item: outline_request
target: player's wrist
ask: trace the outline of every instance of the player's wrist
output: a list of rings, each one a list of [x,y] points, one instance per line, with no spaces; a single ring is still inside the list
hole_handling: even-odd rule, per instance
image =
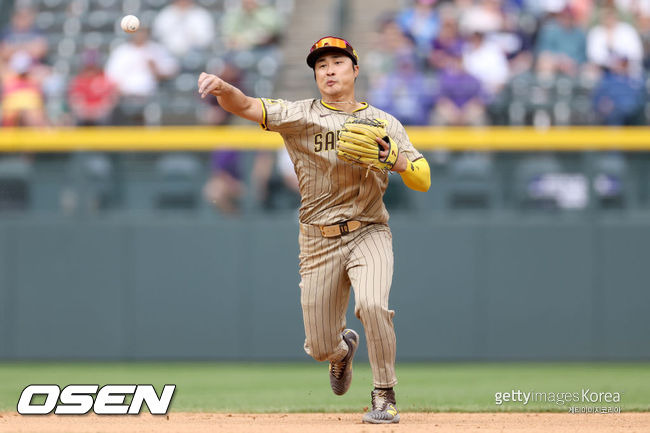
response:
[[[210,92],[213,96],[219,97],[220,96],[225,96],[229,89],[228,88],[229,84],[224,81],[222,81],[217,87]]]
[[[392,171],[400,173],[406,171],[409,162],[407,158],[402,154],[400,153],[396,161],[391,170]]]

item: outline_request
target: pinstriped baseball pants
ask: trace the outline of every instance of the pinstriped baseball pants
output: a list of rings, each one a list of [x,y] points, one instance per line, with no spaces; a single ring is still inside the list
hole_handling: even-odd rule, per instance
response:
[[[348,348],[341,335],[346,326],[346,311],[352,286],[355,296],[355,314],[364,326],[369,357],[375,387],[393,387],[397,382],[395,370],[396,339],[392,319],[395,312],[387,308],[393,271],[392,235],[387,224],[372,224],[366,225],[351,233],[331,238],[323,238],[317,226],[301,224],[299,240],[300,248],[301,301],[306,338],[304,347],[306,352],[318,361],[337,361],[345,355]]]

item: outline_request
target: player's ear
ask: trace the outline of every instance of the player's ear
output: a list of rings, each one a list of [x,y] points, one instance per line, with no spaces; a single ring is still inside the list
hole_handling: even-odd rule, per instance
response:
[[[359,73],[359,66],[353,64],[354,78],[354,80],[355,82],[358,77]]]

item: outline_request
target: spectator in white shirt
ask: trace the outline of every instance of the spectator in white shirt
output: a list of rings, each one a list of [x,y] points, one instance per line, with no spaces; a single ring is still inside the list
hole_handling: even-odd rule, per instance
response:
[[[509,67],[507,59],[502,49],[496,44],[486,39],[485,35],[481,30],[477,29],[468,37],[468,41],[463,54],[463,64],[466,70],[480,81],[487,92],[489,96],[494,96],[503,88],[509,76]]]
[[[150,40],[147,29],[141,29],[133,35],[131,40],[119,46],[111,52],[105,68],[107,76],[115,83],[123,96],[130,96],[148,98],[155,94],[159,80],[169,78],[177,72],[178,68],[177,62],[167,51],[164,47]]]
[[[602,67],[607,67],[611,62],[612,58],[625,58],[629,63],[630,70],[634,75],[638,75],[641,71],[641,66],[643,58],[643,48],[641,39],[635,28],[631,25],[618,19],[616,8],[610,7],[606,7],[601,12],[599,23],[588,32],[587,39],[587,56],[590,62]]]
[[[464,14],[459,23],[460,29],[466,40],[462,59],[465,70],[480,81],[488,96],[494,96],[503,88],[509,76],[509,64],[504,49],[491,38],[498,26],[494,19],[487,19],[487,12],[475,8],[475,13]]]
[[[192,50],[206,49],[215,37],[215,31],[213,18],[207,10],[195,4],[193,0],[177,0],[160,11],[153,23],[153,34],[174,56],[181,57]]]
[[[626,15],[634,16],[638,18],[641,17],[646,17],[650,16],[650,0],[615,0],[615,4],[617,9]]]

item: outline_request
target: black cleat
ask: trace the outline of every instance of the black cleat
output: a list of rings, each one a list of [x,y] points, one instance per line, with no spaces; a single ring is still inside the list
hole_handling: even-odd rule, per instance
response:
[[[365,414],[362,420],[363,423],[383,424],[392,423],[399,423],[400,416],[395,406],[396,405],[395,394],[393,390],[374,389],[371,393],[372,401],[372,411]]]
[[[330,374],[330,384],[333,391],[336,395],[342,395],[346,393],[350,386],[352,378],[352,363],[359,341],[359,336],[354,330],[346,329],[342,334],[343,339],[348,346],[348,352],[340,361],[334,362],[330,362],[329,370]]]

